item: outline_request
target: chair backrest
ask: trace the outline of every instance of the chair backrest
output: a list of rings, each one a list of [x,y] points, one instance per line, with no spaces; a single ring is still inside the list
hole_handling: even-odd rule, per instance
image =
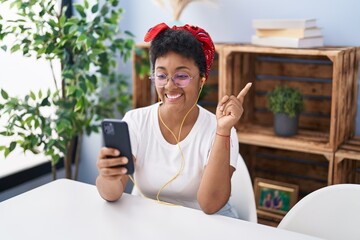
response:
[[[318,237],[330,240],[335,239],[343,239],[350,240],[355,239],[360,240],[360,185],[354,184],[338,184],[325,187],[315,191],[309,194],[299,201],[284,217],[278,226],[280,228],[301,233]]]
[[[232,206],[236,211],[240,219],[252,222],[257,223],[257,217],[255,199],[254,195],[253,186],[247,167],[241,155],[239,154],[236,171],[233,174],[231,181],[231,195],[229,201]]]

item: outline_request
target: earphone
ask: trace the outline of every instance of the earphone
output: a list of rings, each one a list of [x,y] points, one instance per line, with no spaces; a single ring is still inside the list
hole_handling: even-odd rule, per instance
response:
[[[205,77],[202,77],[201,82],[201,89],[205,83],[206,79]]]

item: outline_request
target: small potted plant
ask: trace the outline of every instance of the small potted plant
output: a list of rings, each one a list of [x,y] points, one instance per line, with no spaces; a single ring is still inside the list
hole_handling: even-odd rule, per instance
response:
[[[274,130],[276,135],[283,136],[291,136],[297,134],[298,127],[299,115],[302,111],[304,106],[304,102],[302,93],[297,89],[286,86],[278,86],[272,91],[268,93],[268,107],[270,111],[274,113]]]

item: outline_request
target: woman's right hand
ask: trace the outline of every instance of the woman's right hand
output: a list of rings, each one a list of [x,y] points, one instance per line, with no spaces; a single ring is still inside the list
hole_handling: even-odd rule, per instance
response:
[[[119,167],[119,165],[123,165],[127,163],[128,159],[125,157],[120,157],[120,152],[116,149],[103,147],[100,151],[97,162],[97,167],[99,172],[99,176],[100,176],[105,179],[110,180],[120,180],[122,176],[126,174],[128,172],[127,171],[126,167]]]

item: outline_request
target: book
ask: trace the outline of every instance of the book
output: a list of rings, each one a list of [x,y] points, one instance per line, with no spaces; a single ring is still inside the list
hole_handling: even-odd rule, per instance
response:
[[[294,29],[295,28],[311,28],[316,27],[316,19],[254,19],[252,22],[252,26],[256,29],[275,29],[290,28]]]
[[[264,46],[282,47],[297,48],[303,48],[320,47],[324,45],[323,41],[323,37],[303,38],[278,37],[259,37],[255,35],[253,35],[251,41],[252,44]]]
[[[320,28],[315,27],[313,28],[307,28],[283,29],[256,29],[256,35],[259,37],[293,37],[297,38],[314,37],[318,37],[322,36],[322,33]]]

